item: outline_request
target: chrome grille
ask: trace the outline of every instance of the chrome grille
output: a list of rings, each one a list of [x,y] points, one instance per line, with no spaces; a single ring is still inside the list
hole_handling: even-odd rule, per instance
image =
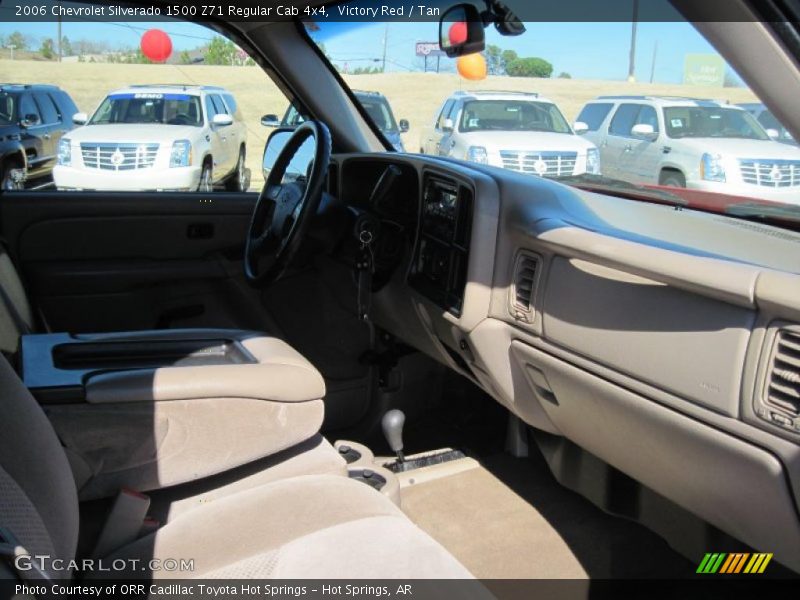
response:
[[[566,176],[573,175],[577,158],[577,152],[539,151],[523,151],[501,150],[500,154],[504,168],[519,172],[544,176]]]
[[[800,186],[800,160],[740,159],[739,164],[743,181],[750,184],[769,187],[782,188]]]
[[[85,167],[99,169],[120,171],[153,168],[160,144],[139,144],[127,143],[123,144],[109,143],[80,143],[82,158]]]

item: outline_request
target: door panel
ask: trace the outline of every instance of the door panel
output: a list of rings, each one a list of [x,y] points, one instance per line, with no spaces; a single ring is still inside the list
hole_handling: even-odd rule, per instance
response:
[[[241,276],[241,252],[256,194],[108,193],[20,192],[3,195],[0,204],[3,234],[35,307],[40,311],[51,330],[76,333],[176,327],[235,327],[264,329],[268,328],[256,294],[245,285]]]

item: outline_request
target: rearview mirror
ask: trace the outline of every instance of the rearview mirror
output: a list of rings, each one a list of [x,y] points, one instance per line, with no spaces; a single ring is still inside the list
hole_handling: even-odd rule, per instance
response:
[[[584,122],[580,121],[576,121],[573,125],[573,129],[576,134],[582,134],[588,132],[589,128],[588,124]]]
[[[267,114],[262,116],[261,120],[261,124],[266,127],[280,127],[280,120],[276,114]]]
[[[287,182],[295,180],[299,177],[307,177],[314,156],[315,144],[313,137],[308,137],[299,147],[290,161],[285,173],[283,181]],[[272,132],[266,143],[262,163],[263,176],[265,181],[283,149],[295,131],[293,128],[279,128]]]
[[[232,125],[233,121],[232,117],[228,114],[221,113],[223,114],[215,114],[212,120],[213,125],[220,126],[225,126]]]
[[[83,125],[87,123],[89,118],[87,113],[80,112],[73,115],[72,120],[75,125]]]
[[[653,126],[649,124],[640,123],[633,126],[631,132],[634,137],[645,140],[651,141],[655,139],[657,135]]]
[[[483,21],[477,7],[471,4],[458,4],[447,10],[440,19],[439,34],[439,44],[442,51],[451,58],[483,51],[485,47],[485,41]]]
[[[32,113],[30,114],[26,114],[20,122],[21,127],[33,127],[40,124],[40,117],[36,114]]]
[[[398,123],[399,129],[401,133],[405,133],[409,131],[410,127],[409,121],[405,119],[400,119]]]
[[[448,118],[447,118],[443,121],[442,126],[442,130],[445,131],[453,131],[454,127],[454,123],[452,119]]]

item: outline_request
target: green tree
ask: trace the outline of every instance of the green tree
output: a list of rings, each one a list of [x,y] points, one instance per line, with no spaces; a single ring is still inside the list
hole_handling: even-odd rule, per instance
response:
[[[503,73],[506,74],[508,64],[512,62],[518,58],[518,54],[512,50],[506,50],[501,53],[501,65]]]
[[[44,59],[48,60],[52,60],[55,56],[54,42],[52,38],[45,38],[43,41],[39,52]]]
[[[236,47],[234,43],[220,36],[215,36],[210,43],[206,52],[204,62],[209,65],[230,65],[234,64],[236,53]]]
[[[180,53],[179,57],[180,63],[186,65],[191,64],[192,60],[190,55],[188,51],[184,50]]]
[[[62,36],[62,56],[73,56],[73,49],[70,41],[67,36]]]
[[[571,75],[569,73],[565,72],[561,72],[558,76],[559,79],[572,79]]]
[[[7,44],[10,46],[14,46],[16,50],[26,50],[28,47],[28,41],[22,33],[18,31],[15,31],[9,35],[7,39]]]
[[[506,71],[509,76],[514,77],[528,77],[547,78],[551,77],[553,70],[553,66],[547,61],[543,59],[535,57],[528,57],[524,58],[518,58],[506,64]]]
[[[505,74],[502,61],[502,49],[496,45],[489,44],[486,47],[484,55],[487,65],[487,70],[490,75],[501,75]]]

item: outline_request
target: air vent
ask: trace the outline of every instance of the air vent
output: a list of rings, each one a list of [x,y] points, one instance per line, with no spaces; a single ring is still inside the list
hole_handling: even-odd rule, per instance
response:
[[[800,333],[784,329],[778,331],[770,370],[765,402],[768,407],[777,409],[791,417],[800,416]]]
[[[511,293],[511,303],[512,315],[515,319],[533,323],[534,312],[533,307],[535,296],[535,288],[540,261],[539,257],[522,252],[517,258],[514,271],[513,283]]]

